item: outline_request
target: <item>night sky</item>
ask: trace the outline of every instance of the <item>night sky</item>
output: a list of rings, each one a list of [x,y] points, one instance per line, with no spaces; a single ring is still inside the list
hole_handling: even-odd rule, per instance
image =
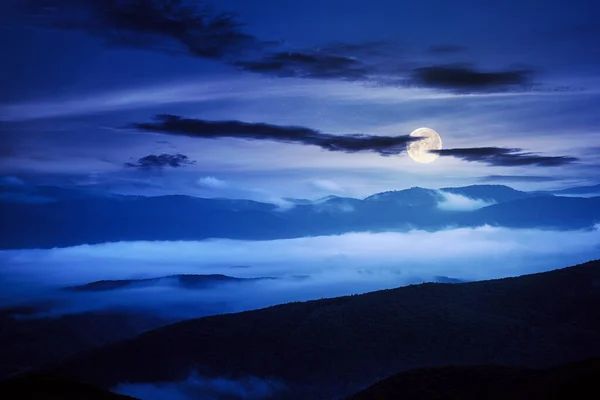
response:
[[[176,193],[207,197],[248,198],[276,202],[288,197],[313,199],[332,194],[363,197],[376,192],[418,186],[432,188],[494,182],[525,190],[552,189],[595,183],[600,145],[599,47],[595,45],[600,35],[597,19],[600,7],[596,1],[555,1],[483,2],[474,0],[402,2],[391,0],[354,1],[220,0],[199,18],[176,8],[160,9],[147,2],[135,14],[118,0],[95,2],[90,0],[10,1],[1,4],[2,49],[0,107],[0,175],[29,183],[87,188],[119,193],[150,195]],[[431,164],[417,164],[404,153],[405,136],[422,125],[436,130],[445,142],[441,157]]]

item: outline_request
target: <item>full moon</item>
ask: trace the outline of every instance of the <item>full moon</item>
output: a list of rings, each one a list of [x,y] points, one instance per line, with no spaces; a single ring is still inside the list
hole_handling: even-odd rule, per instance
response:
[[[439,157],[439,154],[429,152],[429,150],[442,150],[442,141],[440,136],[437,132],[429,128],[423,127],[415,130],[409,135],[412,137],[421,137],[426,138],[420,140],[411,142],[407,144],[407,151],[410,157],[415,161],[421,163],[431,163]]]

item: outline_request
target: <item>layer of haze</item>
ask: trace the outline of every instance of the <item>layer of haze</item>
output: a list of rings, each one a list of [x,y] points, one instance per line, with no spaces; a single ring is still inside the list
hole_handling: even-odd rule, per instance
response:
[[[0,252],[2,291],[0,295],[0,305],[7,306],[35,302],[53,302],[52,315],[110,308],[144,309],[175,318],[183,318],[258,308],[280,303],[346,295],[434,280],[439,276],[468,281],[505,277],[550,270],[600,257],[600,227],[587,231],[571,231],[513,230],[486,226],[472,229],[451,229],[435,232],[414,231],[406,233],[351,233],[338,236],[307,237],[297,239],[266,241],[211,240],[196,242],[123,242],[45,250],[13,250]],[[58,290],[62,287],[109,279],[136,279],[165,276],[174,274],[222,274],[241,278],[272,277],[276,279],[227,284],[206,289],[188,289],[159,285],[152,287],[122,289],[104,292],[70,292]]]

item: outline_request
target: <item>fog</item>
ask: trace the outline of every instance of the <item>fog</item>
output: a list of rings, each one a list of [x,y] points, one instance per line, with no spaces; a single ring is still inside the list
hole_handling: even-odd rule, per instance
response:
[[[118,393],[146,400],[185,400],[200,399],[204,400],[235,399],[244,399],[249,400],[262,399],[270,396],[281,390],[285,390],[286,386],[281,382],[277,381],[260,379],[252,376],[237,379],[221,378],[208,378],[192,373],[186,381],[180,382],[173,382],[136,384],[124,383],[112,389]]]
[[[477,228],[450,229],[436,232],[414,231],[403,233],[352,233],[341,235],[267,241],[213,240],[190,242],[120,242],[42,250],[13,250],[0,252],[0,287],[0,306],[11,306],[33,302],[51,302],[50,315],[114,308],[140,309],[152,311],[176,318],[183,318],[258,308],[281,303],[352,294],[434,280],[440,276],[469,281],[505,277],[550,270],[583,262],[600,257],[600,227],[586,231],[515,230],[485,226]],[[153,287],[126,288],[102,292],[68,292],[60,288],[108,279],[135,279],[164,276],[173,274],[222,274],[239,278],[271,277],[275,279],[223,284],[203,289],[184,289],[179,287],[160,285]]]
[[[474,199],[461,195],[443,191],[444,190],[437,190],[438,193],[443,196],[443,200],[439,202],[438,207],[439,209],[451,211],[470,211],[496,204],[495,202],[490,202],[480,199]]]

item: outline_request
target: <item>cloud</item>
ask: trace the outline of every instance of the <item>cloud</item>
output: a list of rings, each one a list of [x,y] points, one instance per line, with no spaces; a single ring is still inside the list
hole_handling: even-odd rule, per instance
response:
[[[397,75],[401,71],[397,68],[400,64],[397,59],[400,49],[393,44],[383,41],[368,41],[355,43],[338,42],[324,46],[301,50],[267,53],[254,60],[237,61],[232,64],[243,70],[273,76],[353,81],[376,82],[382,81],[384,75]]]
[[[111,390],[117,393],[147,400],[186,400],[201,399],[205,400],[234,399],[256,400],[269,398],[286,387],[282,382],[274,380],[268,380],[250,376],[234,379],[224,377],[216,378],[203,377],[194,372],[187,380],[179,382],[147,383],[121,383]]]
[[[207,176],[201,178],[197,180],[198,185],[202,187],[214,189],[221,189],[229,187],[229,184],[225,181],[212,176]]]
[[[222,138],[235,138],[249,140],[267,140],[286,143],[291,143],[318,146],[325,150],[349,153],[364,152],[375,152],[382,156],[387,156],[400,154],[406,150],[406,144],[417,139],[407,135],[399,136],[377,136],[364,134],[338,135],[323,133],[310,128],[294,126],[284,126],[261,123],[250,123],[238,121],[209,121],[197,119],[188,119],[173,115],[157,115],[155,122],[147,123],[136,123],[132,126],[138,130],[211,139]]]
[[[364,43],[339,43],[318,48],[266,54],[255,60],[236,61],[232,64],[246,71],[279,77],[290,77],[364,82],[376,86],[403,87],[420,87],[448,91],[458,94],[530,91],[535,88],[532,81],[534,70],[505,70],[488,72],[480,71],[467,64],[428,65],[415,67],[427,63],[387,42],[366,42]],[[462,52],[465,48],[455,45],[438,45],[427,48],[429,56],[441,56]]]
[[[233,64],[246,71],[261,73],[279,77],[292,77],[322,79],[337,79],[354,81],[357,80],[366,80],[369,72],[368,67],[358,60],[353,58],[342,56],[318,53],[284,52],[269,54],[264,58],[258,61],[240,61]]]
[[[461,148],[434,150],[429,151],[437,154],[441,156],[450,156],[471,162],[480,162],[495,166],[531,166],[552,167],[561,166],[574,163],[578,161],[576,157],[562,156],[541,156],[534,153],[526,152],[522,152],[522,149],[514,148],[486,147],[481,147],[477,148]]]
[[[442,200],[438,204],[437,206],[439,209],[451,211],[469,211],[474,210],[495,204],[495,202],[488,202],[484,200],[480,199],[474,199],[461,195],[443,191],[442,189],[437,192],[442,196]]]
[[[330,193],[344,193],[347,191],[337,183],[331,180],[323,179],[314,179],[309,182],[312,187],[320,191],[324,191]]]
[[[547,176],[525,175],[489,175],[480,178],[479,181],[482,182],[548,182],[562,180],[562,178],[553,176]]]
[[[489,72],[478,71],[470,67],[459,65],[435,65],[426,67],[417,68],[413,70],[412,81],[415,85],[420,86],[454,91],[461,93],[522,90],[532,90],[532,78],[533,72],[529,70],[512,70]]]
[[[25,9],[29,17],[29,22],[36,26],[85,31],[92,35],[100,37],[111,45],[138,48],[164,52],[171,54],[185,54],[196,57],[217,59],[241,53],[245,49],[259,43],[255,38],[241,31],[241,25],[232,13],[215,13],[203,2],[172,0],[137,1],[133,0],[27,0]]]
[[[328,45],[315,48],[313,51],[337,55],[342,55],[353,58],[376,57],[380,57],[387,58],[391,53],[398,54],[401,50],[398,46],[386,41],[380,40],[373,40],[369,41],[357,42],[352,43],[344,42],[335,42]]]
[[[351,233],[342,235],[266,241],[223,240],[164,242],[123,242],[40,250],[20,250],[0,251],[0,281],[2,285],[0,304],[17,305],[35,301],[57,303],[50,315],[120,307],[151,312],[174,318],[187,318],[226,312],[235,312],[288,302],[345,295],[401,286],[433,279],[442,276],[469,281],[496,278],[545,271],[598,258],[599,229],[566,232],[529,229],[516,230],[485,226],[476,228],[449,229],[435,232],[415,231],[403,233]],[[279,279],[247,282],[203,290],[188,290],[166,287],[124,289],[110,292],[75,293],[55,289],[105,279],[129,279],[158,277],[174,274],[222,274],[243,278],[271,276]],[[305,275],[306,279],[297,279],[297,275]],[[242,265],[250,268],[233,268]]]
[[[205,2],[187,2],[183,0],[154,0],[150,1],[118,0],[95,1],[91,0],[26,0],[26,9],[31,25],[59,29],[80,30],[101,38],[111,45],[144,49],[174,54],[183,54],[200,58],[217,59],[246,71],[271,76],[351,81],[355,81],[384,86],[420,86],[462,93],[531,90],[531,79],[533,72],[529,70],[514,70],[483,72],[464,65],[437,65],[414,68],[415,64],[424,64],[413,54],[411,59],[396,46],[384,41],[373,41],[354,43],[336,43],[310,49],[292,49],[288,51],[268,51],[272,46],[283,44],[278,41],[262,41],[242,30],[242,25],[235,14],[214,12]],[[462,51],[462,46],[447,44],[430,46],[426,51],[429,55],[441,56]]]
[[[181,154],[164,154],[156,155],[152,154],[139,159],[134,163],[128,162],[124,164],[127,167],[143,169],[149,169],[169,167],[177,168],[186,165],[194,164],[196,162],[189,159],[188,156]]]

